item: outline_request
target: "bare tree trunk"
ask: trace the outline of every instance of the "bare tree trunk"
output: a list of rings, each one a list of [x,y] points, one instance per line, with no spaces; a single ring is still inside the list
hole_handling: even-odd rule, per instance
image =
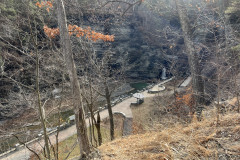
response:
[[[62,100],[63,100],[62,97],[58,106],[58,124],[57,128],[56,141],[56,147],[55,151],[56,149],[55,155],[55,159],[58,160],[59,160],[59,136],[61,121],[61,112]],[[62,89],[63,91],[63,86]]]
[[[192,77],[192,81],[193,91],[195,103],[195,110],[197,113],[198,119],[200,120],[202,109],[203,111],[204,97],[204,86],[203,81],[201,75],[201,69],[199,63],[199,58],[194,48],[194,45],[192,41],[191,40],[192,32],[190,26],[189,19],[187,16],[186,9],[184,6],[184,2],[181,0],[175,0],[176,6],[177,6],[177,10],[180,20],[181,25],[183,32],[184,41],[186,49],[186,51],[188,55],[188,61],[190,68]]]
[[[94,125],[96,127],[98,136],[98,140],[101,140],[98,142],[100,147],[101,143],[102,143],[102,137],[100,129],[100,121],[101,123],[100,118],[99,112],[98,110],[97,121],[96,120],[94,116],[93,107],[91,103],[89,106],[89,108],[91,116],[89,117],[89,121],[91,117],[91,121],[88,122],[91,123],[91,127],[90,130],[92,127],[92,134],[89,134],[93,136],[92,138],[93,138],[96,145],[96,146],[98,145],[97,142],[95,135]]]
[[[80,85],[78,79],[75,63],[73,57],[72,49],[71,44],[70,38],[67,27],[67,23],[64,5],[62,0],[57,0],[58,21],[59,26],[60,30],[60,34],[62,50],[64,52],[65,58],[65,62],[69,75],[71,83],[72,92],[73,100],[73,105],[75,109],[75,118],[77,131],[77,135],[80,148],[80,155],[83,157],[87,155],[91,152],[91,150],[87,134],[86,124],[85,119],[85,115],[83,107],[81,92]]]
[[[99,112],[98,110],[97,119],[97,123],[95,123],[96,129],[97,129],[98,137],[99,146],[101,146],[102,142],[101,127],[100,129],[101,126],[100,125],[101,121]]]
[[[102,137],[100,127],[101,120],[100,117],[99,111],[98,109],[97,120],[96,119],[94,115],[93,106],[94,108],[94,101],[93,92],[92,81],[90,78],[89,82],[90,98],[89,97],[90,101],[89,101],[87,97],[83,96],[85,98],[88,108],[90,112],[90,116],[89,120],[91,117],[91,121],[88,122],[91,123],[92,127],[91,126],[92,130],[92,134],[89,135],[92,135],[95,143],[95,146],[101,145],[102,143]],[[94,126],[96,127],[98,136],[98,142],[95,136],[95,130]]]
[[[173,91],[174,89],[174,101],[175,105],[177,101],[177,97],[176,86],[177,88],[176,83],[177,85],[176,80],[176,76],[173,80],[174,86]]]
[[[92,118],[90,117],[88,118],[89,122],[89,140],[92,146],[93,146],[93,142],[92,138],[93,136],[92,131],[92,127],[93,127],[90,119]]]
[[[235,92],[237,99],[237,112],[240,113],[240,108],[239,95],[239,91],[237,90],[239,90],[237,82],[237,78],[238,76],[237,71],[236,69],[235,73],[236,71],[234,79],[235,87]]]
[[[220,116],[219,118],[220,114],[219,116],[220,112],[220,74],[218,70],[217,81],[218,81],[217,84],[217,114],[216,112],[217,116],[217,120],[216,125],[218,128],[219,124]]]
[[[36,86],[37,102],[38,108],[41,121],[42,129],[43,127],[44,138],[46,154],[46,158],[49,160],[50,160],[51,156],[50,155],[50,150],[48,140],[48,136],[46,128],[46,123],[44,110],[41,103],[40,89],[39,86],[39,57],[37,49],[36,51],[36,55],[37,53],[36,58]]]
[[[95,135],[95,132],[94,125],[96,122],[96,120],[94,116],[93,109],[93,102],[94,104],[93,99],[93,94],[92,85],[92,81],[91,78],[89,82],[90,86],[89,88],[90,90],[90,96],[91,94],[90,99],[89,109],[91,113],[91,117],[89,117],[89,120],[91,118],[91,122],[88,123],[91,123],[92,129],[92,136],[94,137],[92,137],[94,141],[96,146],[98,145],[97,142]]]
[[[240,106],[239,97],[239,93],[237,93],[237,105],[238,109],[237,107],[237,112],[240,113]]]
[[[95,136],[95,130],[94,125],[95,123],[93,118],[91,116],[91,123],[90,121],[92,128],[92,137],[94,141],[95,146],[98,146],[97,140]],[[95,118],[94,115],[93,117]]]
[[[113,116],[111,102],[111,95],[106,81],[104,81],[105,91],[105,96],[107,103],[108,111],[109,115],[110,127],[110,134],[111,140],[114,140],[114,125]]]

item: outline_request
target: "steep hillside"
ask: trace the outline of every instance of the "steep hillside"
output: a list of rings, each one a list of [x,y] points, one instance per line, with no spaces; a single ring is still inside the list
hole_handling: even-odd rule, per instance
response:
[[[141,160],[160,160],[187,159],[191,160],[196,159],[229,159],[236,160],[240,159],[240,114],[228,114],[220,118],[221,119],[218,127],[216,127],[216,121],[215,117],[205,118],[202,122],[194,121],[186,126],[182,125],[177,125],[173,127],[168,128],[161,131],[148,132],[144,134],[139,134],[115,140],[115,141],[105,144],[99,148],[102,154],[102,158],[105,160],[128,160],[132,159]]]

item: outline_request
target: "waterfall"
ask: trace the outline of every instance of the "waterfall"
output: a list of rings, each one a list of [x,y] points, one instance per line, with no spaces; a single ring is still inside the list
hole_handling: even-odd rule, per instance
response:
[[[166,69],[167,68],[163,67],[162,72],[161,79],[165,80],[166,78],[167,80],[166,73]]]

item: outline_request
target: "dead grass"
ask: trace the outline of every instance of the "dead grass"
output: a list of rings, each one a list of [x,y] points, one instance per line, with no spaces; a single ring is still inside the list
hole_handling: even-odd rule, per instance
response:
[[[195,117],[190,124],[182,121],[176,116],[168,114],[158,115],[153,116],[152,111],[157,109],[150,105],[152,101],[151,99],[146,99],[144,104],[138,107],[133,109],[134,120],[133,127],[135,135],[116,140],[112,142],[105,144],[99,148],[102,154],[103,160],[170,160],[181,159],[185,160],[202,159],[200,160],[209,159],[227,159],[240,160],[240,114],[235,113],[230,113],[220,117],[219,127],[216,124],[216,113],[214,109],[211,109],[203,113],[204,116],[201,122],[197,121]]]
[[[133,119],[133,134],[137,134],[144,133],[148,131],[157,131],[162,130],[169,127],[178,125],[179,124],[184,124],[186,123],[184,119],[179,118],[178,116],[173,114],[169,114],[166,109],[165,105],[169,105],[169,101],[172,101],[172,97],[166,97],[168,96],[160,98],[153,97],[149,98],[145,98],[144,103],[136,107],[132,107]],[[158,105],[155,103],[158,103],[162,105]]]

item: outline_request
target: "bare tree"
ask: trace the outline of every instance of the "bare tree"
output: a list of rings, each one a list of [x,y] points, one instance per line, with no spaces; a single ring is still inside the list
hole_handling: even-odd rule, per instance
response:
[[[26,56],[25,58],[27,66],[29,66],[25,69],[31,69],[35,68],[35,74],[33,84],[35,81],[35,87],[31,85],[27,85],[19,81],[19,77],[17,78],[11,73],[8,71],[4,70],[3,65],[2,68],[2,75],[14,83],[16,83],[19,87],[20,88],[24,88],[32,90],[29,92],[34,92],[36,99],[36,103],[38,110],[39,115],[41,122],[42,130],[43,128],[45,147],[46,153],[46,157],[47,159],[51,159],[50,152],[49,139],[47,131],[45,111],[44,108],[45,103],[43,104],[42,105],[42,100],[40,88],[40,61],[41,57],[39,53],[40,52],[42,52],[42,50],[45,44],[44,43],[39,41],[39,39],[43,38],[39,35],[38,25],[39,25],[36,21],[42,18],[35,16],[29,15],[32,10],[30,6],[30,2],[23,5],[26,7],[26,13],[27,17],[22,20],[27,24],[25,24],[26,26],[29,30],[26,32],[20,30],[18,33],[21,32],[25,37],[29,43],[30,44],[23,44],[20,37],[18,37],[22,48],[17,48],[19,47],[15,46],[10,42],[8,40],[1,37],[1,40],[10,48],[12,48],[18,51],[22,54]],[[23,91],[24,100],[28,101],[25,95]],[[24,69],[20,69],[20,71],[16,71],[21,73]],[[25,47],[26,51],[22,49]],[[20,2],[21,6],[22,5],[24,4]],[[18,22],[21,23],[23,22]]]
[[[73,56],[70,38],[67,27],[66,12],[65,14],[64,4],[62,0],[57,0],[58,21],[60,32],[61,44],[62,50],[65,54],[65,62],[69,75],[71,83],[72,92],[73,100],[73,104],[75,111],[76,126],[77,130],[77,135],[79,143],[80,149],[80,154],[83,158],[84,157],[90,153],[91,149],[88,138],[87,133],[85,118],[85,114],[84,112],[82,98],[80,86],[78,79],[75,63]]]
[[[192,32],[189,20],[185,6],[184,2],[181,0],[175,0],[176,5],[178,14],[180,19],[181,26],[182,26],[184,41],[186,49],[186,51],[188,55],[188,59],[192,77],[192,81],[193,91],[195,102],[195,109],[197,113],[198,117],[198,119],[200,119],[202,110],[203,110],[204,98],[204,90],[203,81],[201,75],[199,74],[201,71],[200,67],[198,54],[194,47],[194,44],[191,39],[192,35]]]
[[[103,54],[101,58],[95,58],[97,57],[96,52],[92,51],[89,50],[90,46],[89,45],[85,51],[86,53],[86,58],[85,58],[88,62],[88,64],[84,65],[89,67],[85,68],[88,72],[86,76],[86,79],[88,79],[87,84],[90,88],[90,94],[92,89],[98,93],[101,96],[105,98],[109,115],[110,125],[110,132],[111,140],[115,139],[114,138],[114,125],[112,107],[111,99],[112,99],[113,92],[121,85],[123,77],[124,63],[123,65],[124,60],[120,60],[119,63],[116,63],[112,52],[108,51]],[[88,100],[87,104],[91,104],[92,105],[89,100]],[[99,127],[99,123],[97,121],[98,126],[97,129]]]
[[[97,86],[94,86],[94,84],[95,74],[91,74],[91,69],[90,69],[88,64],[87,64],[83,66],[87,67],[84,69],[89,71],[88,72],[84,72],[85,76],[84,75],[82,79],[83,85],[83,90],[82,95],[86,104],[87,108],[85,108],[89,111],[90,115],[89,119],[90,129],[90,133],[91,143],[99,146],[102,144],[102,136],[101,131],[100,120],[98,120],[100,117],[99,111],[99,107],[97,107],[99,98],[99,94],[96,92],[95,92],[93,88]],[[97,130],[98,142],[98,144],[95,136],[95,130],[94,126],[95,126]],[[95,116],[97,112],[97,120]],[[92,141],[93,138],[94,142],[94,144]]]
[[[99,61],[95,62],[95,68],[98,74],[97,75],[98,83],[103,87],[99,87],[105,92],[98,90],[98,93],[106,99],[108,112],[109,114],[110,128],[110,132],[111,140],[115,139],[114,138],[114,125],[113,116],[111,99],[114,91],[120,86],[123,81],[123,80],[124,60],[122,60],[121,59],[120,64],[115,64],[115,62],[113,59],[113,53],[109,52],[105,52],[103,58]]]

